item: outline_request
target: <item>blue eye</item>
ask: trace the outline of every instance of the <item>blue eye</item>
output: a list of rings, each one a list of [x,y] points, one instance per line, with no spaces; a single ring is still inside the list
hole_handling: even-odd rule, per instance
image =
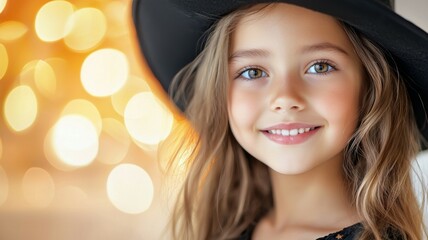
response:
[[[307,73],[316,74],[325,74],[331,71],[336,70],[335,67],[332,66],[326,62],[318,62],[314,64],[310,66],[310,67],[307,71]]]
[[[242,77],[248,80],[260,78],[265,77],[267,77],[267,73],[262,70],[257,68],[248,68],[240,73],[239,77]]]

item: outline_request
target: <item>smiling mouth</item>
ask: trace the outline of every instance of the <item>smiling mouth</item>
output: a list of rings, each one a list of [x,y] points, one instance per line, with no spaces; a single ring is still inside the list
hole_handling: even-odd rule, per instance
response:
[[[309,132],[317,129],[321,127],[318,126],[316,127],[305,128],[287,129],[276,129],[264,130],[263,132],[276,135],[283,136],[295,136]]]

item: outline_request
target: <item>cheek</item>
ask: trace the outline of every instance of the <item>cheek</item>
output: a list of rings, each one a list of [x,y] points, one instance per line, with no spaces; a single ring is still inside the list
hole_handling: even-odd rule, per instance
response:
[[[250,128],[254,127],[256,120],[258,111],[260,108],[261,101],[258,100],[257,95],[252,92],[248,91],[241,91],[238,89],[232,87],[229,96],[228,109],[229,113],[229,117],[232,127],[237,128]]]
[[[316,107],[319,111],[324,117],[328,123],[330,127],[337,128],[337,132],[338,131],[348,137],[354,132],[357,123],[359,111],[359,86],[351,87],[347,87],[337,88],[327,92],[321,93],[323,95],[316,99],[320,100],[316,102]]]

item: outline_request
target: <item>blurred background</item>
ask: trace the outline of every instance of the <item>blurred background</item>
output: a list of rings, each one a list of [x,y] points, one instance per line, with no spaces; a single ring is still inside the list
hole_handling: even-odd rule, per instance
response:
[[[30,0],[0,0],[0,239],[160,239],[166,222],[171,203],[164,189],[166,182],[161,167],[168,158],[168,153],[157,152],[159,143],[172,140],[171,130],[181,125],[182,121],[168,102],[141,57],[132,26],[131,9],[131,0]],[[428,31],[428,0],[396,0],[396,8],[399,13]],[[421,153],[418,160],[424,172],[428,174],[428,153]]]

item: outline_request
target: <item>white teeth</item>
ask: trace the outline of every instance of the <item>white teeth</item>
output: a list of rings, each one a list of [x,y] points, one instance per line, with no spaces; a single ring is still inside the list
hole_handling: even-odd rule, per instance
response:
[[[306,128],[292,129],[288,130],[284,129],[280,130],[281,129],[269,130],[268,132],[271,134],[273,134],[285,136],[295,136],[303,133],[308,132],[315,129],[315,127],[311,127],[313,128]]]
[[[294,129],[290,130],[290,136],[296,136],[298,133],[298,129]]]

